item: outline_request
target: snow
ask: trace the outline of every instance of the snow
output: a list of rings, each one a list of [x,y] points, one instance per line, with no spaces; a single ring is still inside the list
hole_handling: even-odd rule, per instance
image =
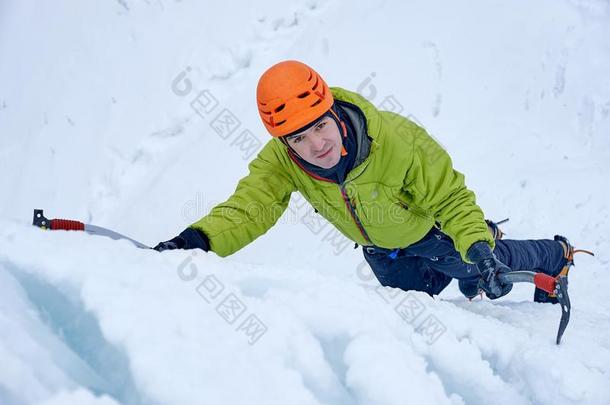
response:
[[[99,4],[65,1],[49,3],[18,1],[0,3],[0,178],[0,371],[0,404],[190,404],[194,403],[319,404],[610,404],[610,306],[604,286],[610,284],[608,269],[610,114],[610,3],[602,0],[481,1],[371,1],[364,3],[312,0],[226,3],[121,0]],[[257,77],[273,63],[293,57],[313,65],[330,84],[359,91],[377,105],[397,102],[402,114],[421,122],[448,150],[489,219],[512,218],[503,228],[511,239],[546,238],[563,233],[578,247],[594,249],[596,257],[578,256],[569,280],[573,315],[560,347],[553,344],[561,312],[557,306],[532,303],[532,286],[520,285],[500,301],[466,301],[453,282],[439,297],[379,287],[358,250],[335,234],[329,224],[311,219],[311,208],[296,194],[277,227],[229,258],[189,250],[159,253],[134,248],[130,243],[73,232],[44,232],[31,226],[32,208],[44,208],[46,216],[72,218],[116,230],[149,245],[169,239],[231,193],[256,150],[239,143],[238,136],[246,129],[261,143],[268,139],[253,104]],[[235,133],[218,135],[210,125],[223,108],[241,122]],[[191,104],[204,93],[216,108],[209,113]]]

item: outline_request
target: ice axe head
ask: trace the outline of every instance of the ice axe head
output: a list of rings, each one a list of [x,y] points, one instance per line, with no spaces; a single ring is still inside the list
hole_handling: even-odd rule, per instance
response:
[[[43,229],[47,229],[50,228],[50,221],[46,218],[44,217],[42,209],[34,209],[33,220],[33,225],[39,227]]]

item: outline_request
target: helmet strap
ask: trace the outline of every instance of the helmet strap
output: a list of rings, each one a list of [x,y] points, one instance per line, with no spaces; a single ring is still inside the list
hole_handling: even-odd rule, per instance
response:
[[[341,120],[331,106],[330,112],[338,125],[342,130],[343,139],[347,137],[347,130],[344,121]]]
[[[332,106],[330,110],[331,115],[337,124],[341,129],[343,138],[347,138],[347,129],[344,121],[340,120],[340,119],[337,114],[333,109]],[[347,155],[348,153],[344,145],[342,145],[341,154],[342,157]]]

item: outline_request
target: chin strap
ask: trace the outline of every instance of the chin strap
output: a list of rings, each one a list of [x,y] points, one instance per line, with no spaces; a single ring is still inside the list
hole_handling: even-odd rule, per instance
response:
[[[341,128],[342,132],[342,136],[343,138],[347,138],[347,129],[344,121],[340,120],[340,119],[335,111],[332,108],[328,111],[330,111],[331,115],[339,127]],[[341,154],[342,157],[348,155],[348,153],[344,145],[342,145]]]

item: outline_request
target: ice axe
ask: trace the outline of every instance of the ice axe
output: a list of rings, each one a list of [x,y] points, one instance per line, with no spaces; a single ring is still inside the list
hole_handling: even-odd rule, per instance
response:
[[[570,319],[571,306],[568,291],[568,280],[566,276],[561,275],[557,277],[553,277],[544,273],[529,271],[515,271],[508,273],[502,273],[498,276],[503,283],[507,283],[526,282],[534,284],[538,288],[556,297],[561,307],[562,314],[556,340],[556,344],[560,344],[561,339]],[[493,231],[495,239],[501,239],[505,235],[498,226],[510,220],[509,217],[505,219],[497,222],[485,221]]]
[[[88,224],[79,221],[64,219],[48,219],[44,217],[42,209],[35,209],[33,216],[33,225],[43,229],[56,230],[66,230],[83,231],[90,234],[104,236],[116,240],[124,239],[129,241],[139,248],[146,249],[152,249],[148,246],[131,238],[106,228],[94,225]]]
[[[558,276],[557,278],[543,273],[530,271],[513,271],[515,272],[503,273],[497,275],[501,282],[506,283],[526,282],[535,284],[536,287],[550,294],[555,295],[561,307],[562,313],[556,339],[556,344],[559,345],[563,334],[569,322],[571,307],[568,291],[568,280],[566,276]]]

